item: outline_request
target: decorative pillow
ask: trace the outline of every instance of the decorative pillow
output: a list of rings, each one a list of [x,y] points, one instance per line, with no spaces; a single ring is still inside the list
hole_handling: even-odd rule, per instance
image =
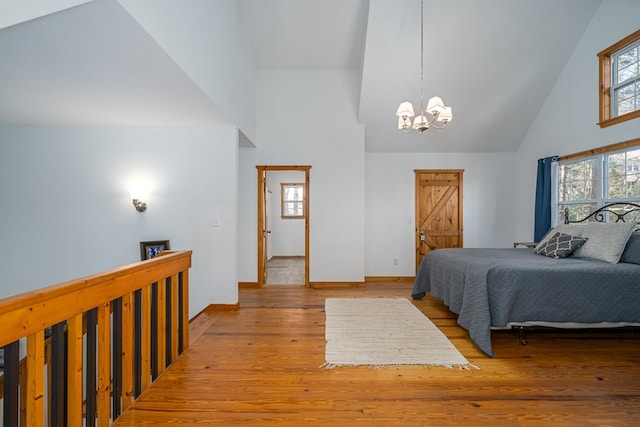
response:
[[[540,241],[535,248],[537,253],[556,233],[567,234],[578,237],[582,237],[582,230],[586,224],[562,224],[558,225],[547,232]]]
[[[588,240],[585,238],[557,232],[539,248],[536,248],[536,253],[553,258],[563,258],[570,255],[584,244]]]
[[[574,257],[579,258],[585,258],[605,261],[613,264],[618,263],[632,232],[636,224],[631,222],[627,223],[622,222],[614,223],[606,223],[590,222],[585,225],[580,236],[588,238],[588,242],[574,252]]]
[[[620,261],[626,263],[640,264],[640,232],[635,232],[631,234],[631,235],[621,256]]]

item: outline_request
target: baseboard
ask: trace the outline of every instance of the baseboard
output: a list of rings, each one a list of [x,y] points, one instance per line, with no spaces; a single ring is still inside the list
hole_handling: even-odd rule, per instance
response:
[[[365,282],[309,282],[309,287],[315,289],[322,289],[343,288],[367,287],[366,286]]]
[[[413,283],[416,277],[413,276],[365,276],[365,283],[372,282],[370,283],[377,282],[392,282]]]
[[[317,289],[322,288],[342,288],[365,287],[367,283],[385,282],[408,283],[413,283],[416,277],[412,276],[366,276],[364,282],[309,282],[309,287]],[[258,285],[257,282],[238,282],[238,289],[257,289]]]
[[[207,308],[208,310],[220,312],[221,311],[235,311],[239,310],[240,306],[239,302],[238,302],[234,304],[209,304]]]
[[[233,304],[210,304],[194,316],[189,321],[189,344],[194,342],[214,323],[218,316],[218,313],[222,312],[235,311],[239,310],[239,303]]]
[[[247,289],[258,288],[258,283],[256,282],[238,282],[238,288],[241,289]]]
[[[210,304],[205,307],[199,312],[189,319],[190,324],[205,318],[215,312],[224,311],[237,311],[240,307],[239,301],[238,303],[232,304]]]

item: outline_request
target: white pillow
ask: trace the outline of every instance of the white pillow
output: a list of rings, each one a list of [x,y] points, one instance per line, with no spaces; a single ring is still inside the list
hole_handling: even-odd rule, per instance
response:
[[[605,261],[614,264],[618,263],[628,241],[635,227],[634,223],[626,223],[622,222],[614,223],[606,223],[590,222],[585,224],[581,224],[583,227],[579,237],[588,238],[587,242],[573,253],[573,257],[578,258],[585,258]]]

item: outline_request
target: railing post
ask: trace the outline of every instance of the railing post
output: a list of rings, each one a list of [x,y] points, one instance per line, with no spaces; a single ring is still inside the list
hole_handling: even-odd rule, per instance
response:
[[[18,425],[19,415],[19,404],[20,400],[19,395],[19,342],[15,341],[3,347],[4,351],[4,385],[3,408],[3,425],[13,427]]]
[[[122,390],[122,411],[126,410],[133,402],[134,394],[134,338],[133,306],[134,302],[133,293],[128,293],[122,297],[122,321],[121,325],[122,329],[122,382],[121,386]]]
[[[51,375],[49,379],[51,384],[50,399],[50,425],[53,427],[66,427],[66,395],[65,389],[66,375],[66,367],[65,360],[66,352],[65,337],[66,339],[65,328],[66,322],[62,322],[53,326],[51,330],[51,358],[49,362]]]
[[[44,335],[44,329],[31,334],[27,338],[26,373],[26,393],[27,397],[26,406],[26,426],[39,426],[44,424],[44,368],[45,364],[44,349],[45,340]]]
[[[141,319],[142,319],[140,340],[141,346],[141,368],[140,372],[141,378],[141,386],[140,393],[144,392],[149,386],[151,381],[151,284],[142,288],[141,306]]]
[[[121,400],[122,392],[122,361],[123,357],[122,344],[122,337],[123,333],[122,326],[122,298],[117,298],[112,303],[113,328],[112,345],[112,414],[114,419],[118,417],[121,413],[121,408],[122,404]]]
[[[83,379],[83,315],[79,314],[68,319],[67,326],[68,355],[67,366],[67,395],[67,425],[70,427],[79,427],[83,425],[83,418],[82,414],[83,404],[83,395],[82,391]]]
[[[189,295],[188,287],[189,281],[189,271],[184,269],[179,275],[180,291],[179,289],[181,313],[180,318],[180,340],[179,353],[181,353],[189,346],[189,305],[188,301]]]
[[[86,314],[86,344],[87,342],[86,360],[87,360],[85,373],[86,377],[85,399],[86,415],[86,423],[87,427],[94,427],[97,412],[96,401],[96,383],[97,339],[96,335],[97,317],[97,309],[91,309]]]
[[[168,359],[172,362],[176,360],[178,356],[178,352],[180,335],[178,319],[179,317],[179,303],[178,299],[179,291],[179,279],[177,273],[171,276],[170,301],[170,317],[169,321],[170,327],[170,333],[171,341],[170,350]]]
[[[166,367],[167,326],[166,310],[167,306],[166,302],[167,292],[167,278],[157,283],[156,287],[157,293],[157,299],[155,303],[157,323],[156,328],[155,355],[155,361],[154,380]]]
[[[98,351],[97,358],[98,362],[97,371],[98,376],[97,399],[97,405],[98,427],[108,427],[110,422],[110,418],[111,374],[111,324],[110,320],[111,308],[110,310],[111,303],[107,302],[98,306],[97,314],[98,326]]]

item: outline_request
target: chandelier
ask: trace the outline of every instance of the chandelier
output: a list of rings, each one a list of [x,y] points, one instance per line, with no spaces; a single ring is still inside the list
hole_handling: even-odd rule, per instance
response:
[[[405,133],[409,133],[417,129],[420,134],[432,127],[440,129],[445,127],[452,119],[452,110],[450,106],[445,106],[443,100],[437,96],[430,98],[425,109],[424,98],[424,83],[423,79],[424,61],[424,17],[423,19],[424,0],[421,0],[421,32],[420,36],[421,46],[421,61],[420,78],[421,84],[420,107],[420,114],[415,116],[413,106],[410,102],[406,101],[401,103],[398,108],[396,113],[398,117],[398,128]],[[416,116],[412,123],[411,118]]]

